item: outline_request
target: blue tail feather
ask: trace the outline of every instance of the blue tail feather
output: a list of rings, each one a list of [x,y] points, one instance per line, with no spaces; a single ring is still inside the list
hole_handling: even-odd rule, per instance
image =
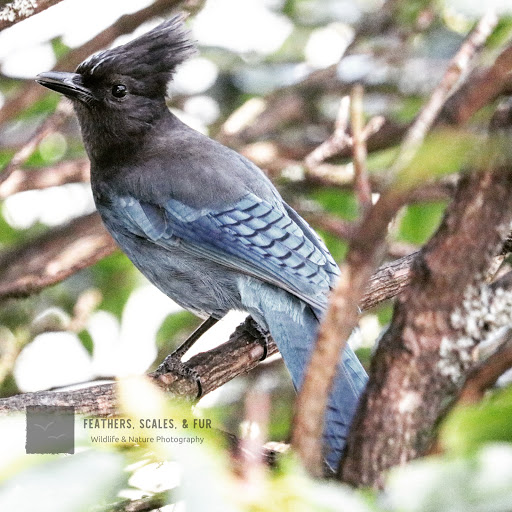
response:
[[[310,307],[283,290],[260,282],[256,288],[253,281],[252,286],[242,286],[242,301],[255,320],[269,330],[277,345],[291,376],[295,389],[300,389],[316,338],[319,322]],[[324,455],[328,465],[335,469],[342,455],[348,433],[360,396],[366,385],[368,377],[352,349],[348,345],[345,349],[338,365],[338,369],[329,398],[325,417],[324,440]]]

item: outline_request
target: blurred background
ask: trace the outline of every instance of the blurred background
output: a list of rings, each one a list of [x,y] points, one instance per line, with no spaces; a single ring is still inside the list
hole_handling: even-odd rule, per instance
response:
[[[53,68],[71,70],[93,50],[121,44],[157,25],[178,2],[158,0],[67,0],[0,33],[0,167],[0,270],[0,396],[146,372],[155,367],[200,322],[154,288],[106,238],[93,215],[95,210],[88,182],[88,166],[76,119],[61,98],[32,82],[36,74]],[[187,22],[199,49],[198,54],[181,66],[169,88],[169,106],[184,122],[248,156],[267,173],[288,202],[301,213],[322,236],[337,261],[344,260],[351,225],[358,217],[358,205],[352,189],[353,169],[349,154],[337,157],[312,170],[304,159],[332,134],[341,99],[358,83],[364,86],[364,118],[384,116],[384,126],[369,141],[368,165],[375,198],[384,185],[386,170],[394,160],[401,137],[443,75],[450,60],[480,16],[484,6],[478,0],[209,0],[181,2],[181,7],[192,14]],[[289,430],[294,392],[280,358],[274,358],[247,376],[238,378],[201,400],[198,407],[216,413],[225,430],[239,433],[244,414],[244,393],[254,385],[267,393],[271,409],[267,439],[284,440]],[[437,148],[429,145],[422,156],[431,175],[442,173],[448,176],[436,186],[426,186],[414,203],[404,207],[390,229],[388,261],[415,252],[436,230],[454,185],[449,176],[465,165],[463,159],[436,161]],[[390,319],[393,304],[387,302],[365,312],[360,319],[360,335],[354,347],[366,366],[377,336]],[[511,8],[505,0],[492,4],[500,10],[500,20],[477,62],[482,69],[494,62],[512,34]],[[205,350],[226,340],[245,315],[232,314],[208,333],[193,351]],[[485,131],[492,108],[490,104],[473,117],[463,130],[478,134]],[[463,119],[456,105],[442,113],[442,122],[454,130]]]
[[[364,84],[364,116],[385,116],[382,140],[370,141],[369,166],[376,194],[385,169],[394,159],[399,138],[444,73],[446,66],[480,13],[478,2],[383,1],[375,0],[212,0],[182,4],[192,14],[188,23],[200,52],[180,67],[169,89],[169,106],[184,122],[242,152],[266,170],[287,201],[312,222],[337,260],[342,261],[348,244],[329,224],[329,220],[353,221],[357,216],[357,202],[351,189],[352,162],[338,159],[335,180],[323,180],[304,166],[304,158],[331,135],[341,99],[357,83]],[[8,282],[0,292],[0,342],[3,348],[0,364],[0,395],[45,389],[101,378],[142,373],[155,367],[199,322],[149,284],[119,251],[61,281],[52,277],[51,260],[33,268],[32,275],[45,272],[56,283],[25,299],[9,299],[23,288],[23,268],[11,269],[20,254],[7,252],[32,240],[34,251],[41,236],[50,237],[70,221],[95,211],[87,175],[87,163],[76,120],[63,100],[59,119],[41,132],[42,123],[57,108],[62,98],[33,83],[35,74],[55,67],[71,70],[84,57],[99,33],[110,47],[121,44],[157,25],[166,13],[165,1],[158,16],[146,14],[152,0],[67,0],[0,33],[0,164],[7,165],[24,148],[20,165],[9,164],[1,182],[0,249],[5,252],[3,276]],[[442,189],[426,195],[425,201],[404,208],[390,233],[390,259],[415,251],[435,231],[449,196]],[[391,304],[384,304],[361,317],[361,336],[355,347],[367,365],[372,344],[391,315]],[[275,362],[270,385],[280,399],[271,401],[283,423],[275,427],[278,436],[287,431],[293,393],[283,368]],[[224,341],[244,315],[233,314],[208,334],[191,354]],[[240,378],[204,400],[210,406],[221,400],[236,405],[246,383]],[[490,59],[507,38],[511,22],[504,16],[487,47]],[[117,36],[123,17],[131,17],[130,33]],[[69,249],[74,264],[80,261],[80,250],[65,244],[58,249]],[[94,244],[79,227],[73,233],[86,244]],[[35,183],[33,177],[42,171],[52,178]],[[59,260],[52,265],[67,265]]]

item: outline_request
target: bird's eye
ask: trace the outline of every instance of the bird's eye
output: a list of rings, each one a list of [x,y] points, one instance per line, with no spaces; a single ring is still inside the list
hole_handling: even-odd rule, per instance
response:
[[[125,85],[121,84],[114,84],[112,88],[112,95],[117,98],[120,98],[124,97],[127,93],[127,88]]]

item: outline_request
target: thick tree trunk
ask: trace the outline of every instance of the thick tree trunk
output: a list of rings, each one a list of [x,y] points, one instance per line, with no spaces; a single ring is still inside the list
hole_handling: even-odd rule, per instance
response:
[[[398,299],[391,325],[381,341],[372,363],[369,385],[363,397],[350,433],[346,453],[340,468],[340,479],[355,485],[382,486],[384,470],[424,454],[430,445],[437,422],[456,397],[469,371],[474,365],[473,351],[476,345],[501,323],[511,323],[512,305],[510,292],[492,293],[485,283],[486,271],[494,255],[498,253],[509,228],[512,217],[512,167],[466,175],[462,178],[456,195],[437,233],[419,254],[413,263],[411,285]]]

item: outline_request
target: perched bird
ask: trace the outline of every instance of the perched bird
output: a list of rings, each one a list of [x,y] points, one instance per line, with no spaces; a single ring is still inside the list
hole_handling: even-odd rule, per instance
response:
[[[156,286],[184,308],[203,318],[220,319],[230,310],[241,310],[249,313],[261,330],[272,335],[281,353],[296,388],[300,388],[321,318],[325,312],[329,293],[336,281],[339,269],[322,241],[310,227],[283,199],[261,170],[243,156],[190,128],[170,112],[165,103],[167,86],[177,66],[195,51],[179,14],[138,38],[122,46],[95,54],[80,64],[74,73],[49,72],[38,75],[37,82],[63,94],[72,100],[80,124],[84,144],[91,162],[91,183],[96,206],[106,226],[118,244],[140,271]],[[324,454],[329,465],[335,467],[342,453],[348,428],[367,377],[352,349],[346,348],[340,360],[325,419]]]

